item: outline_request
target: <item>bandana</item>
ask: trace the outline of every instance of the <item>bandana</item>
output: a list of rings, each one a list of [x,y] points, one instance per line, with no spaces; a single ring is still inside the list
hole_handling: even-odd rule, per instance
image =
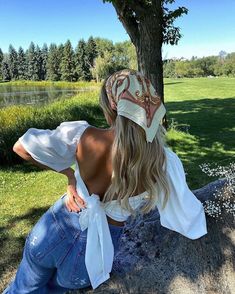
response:
[[[166,110],[160,98],[157,94],[149,79],[145,77],[139,72],[133,70],[125,69],[115,73],[108,78],[105,86],[108,98],[112,109],[117,111],[117,114],[128,118],[139,125],[145,130],[147,142],[152,142],[156,134],[159,125],[166,112]]]

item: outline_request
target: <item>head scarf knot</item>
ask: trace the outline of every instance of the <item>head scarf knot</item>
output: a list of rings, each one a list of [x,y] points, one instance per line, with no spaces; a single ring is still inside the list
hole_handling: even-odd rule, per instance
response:
[[[160,98],[157,94],[149,79],[143,76],[140,72],[128,69],[124,69],[113,74],[107,79],[105,86],[107,95],[112,109],[117,110],[117,114],[128,118],[133,121],[139,125],[145,130],[147,142],[152,142],[156,134],[159,125],[166,112],[166,110]]]

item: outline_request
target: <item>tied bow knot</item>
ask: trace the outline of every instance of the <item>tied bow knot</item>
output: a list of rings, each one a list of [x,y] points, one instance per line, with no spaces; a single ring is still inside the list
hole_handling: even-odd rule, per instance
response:
[[[100,198],[98,195],[94,194],[93,193],[90,197],[86,198],[86,208],[82,209],[79,215],[79,223],[82,231],[83,231],[88,228],[90,221],[94,221],[101,208],[100,203]]]

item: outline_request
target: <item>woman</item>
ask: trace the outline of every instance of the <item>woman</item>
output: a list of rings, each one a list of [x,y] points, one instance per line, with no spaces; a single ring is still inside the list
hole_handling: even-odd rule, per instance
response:
[[[91,285],[94,289],[109,278],[112,267],[114,255],[118,251],[119,241],[125,222],[130,215],[135,215],[135,211],[139,208],[144,214],[157,207],[159,211],[161,224],[165,227],[175,231],[191,239],[196,239],[207,234],[205,215],[202,204],[188,188],[182,163],[176,154],[164,145],[164,129],[160,123],[165,113],[165,108],[150,82],[141,73],[126,69],[113,74],[103,84],[100,97],[100,104],[110,128],[106,129],[100,129],[90,126],[86,121],[64,122],[54,130],[42,130],[31,128],[21,137],[14,148],[15,152],[27,160],[31,160],[42,167],[47,167],[64,174],[68,177],[68,188],[66,193],[45,213],[34,227],[28,236],[25,245],[23,258],[14,280],[3,293],[64,293],[68,290],[84,288]],[[75,172],[69,167],[76,162]]]

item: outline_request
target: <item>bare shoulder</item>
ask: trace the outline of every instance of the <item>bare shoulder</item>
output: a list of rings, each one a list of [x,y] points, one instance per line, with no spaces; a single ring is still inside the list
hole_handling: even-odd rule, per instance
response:
[[[95,158],[101,156],[104,151],[106,145],[106,141],[103,137],[103,130],[99,129],[95,129],[97,128],[91,126],[86,129],[81,138],[77,146],[77,150],[78,156],[81,155],[90,157],[92,155],[96,156],[95,157]]]

